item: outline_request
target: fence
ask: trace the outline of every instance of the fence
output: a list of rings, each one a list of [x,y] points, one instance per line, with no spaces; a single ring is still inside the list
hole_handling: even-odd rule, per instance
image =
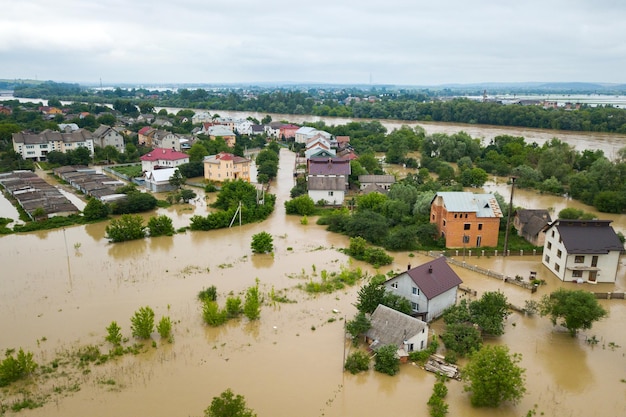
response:
[[[483,256],[492,257],[503,256],[504,251],[494,250],[486,250],[473,248],[471,249],[449,249],[444,251],[440,253],[447,257],[455,256],[456,257],[462,256],[473,257],[471,256],[478,257]],[[530,250],[507,250],[507,256],[540,256],[543,252],[543,248],[538,248]]]
[[[523,288],[531,290],[533,293],[536,292],[538,285],[518,279],[512,278],[503,274],[487,269],[474,265],[467,264],[465,261],[460,261],[456,259],[446,257],[446,261],[449,263],[461,267],[487,276],[493,278],[503,281],[507,283],[513,284]],[[430,252],[427,254],[432,257],[445,256],[442,253]]]
[[[593,293],[597,299],[609,299],[607,300],[614,299],[625,299],[625,293],[623,292],[595,292]]]

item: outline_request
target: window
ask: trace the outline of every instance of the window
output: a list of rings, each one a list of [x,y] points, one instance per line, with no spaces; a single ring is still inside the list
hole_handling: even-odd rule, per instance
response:
[[[419,295],[419,289],[416,287],[412,287],[412,294],[415,295]]]
[[[581,278],[583,275],[583,271],[579,270],[576,270],[572,271],[572,277],[577,278]]]
[[[432,214],[432,220],[435,220],[435,216],[436,215]]]
[[[471,224],[467,223],[465,223],[464,226],[464,230],[470,230],[471,226]]]
[[[443,223],[444,228],[446,225],[446,221],[444,218]]]
[[[560,258],[561,258],[562,254],[562,252],[559,248],[559,250],[557,250],[557,257]]]
[[[419,305],[417,303],[411,302],[411,305],[412,311],[417,311],[415,312],[419,311]]]
[[[550,257],[549,255],[545,255],[544,259],[546,263],[549,263],[550,261]]]
[[[34,149],[34,145],[26,145],[26,149]]]
[[[479,231],[483,229],[483,224],[479,223],[478,225],[478,229]]]
[[[408,343],[407,351],[410,352],[414,351],[414,345],[415,344],[411,343],[409,345]]]
[[[584,261],[585,257],[583,256],[575,256],[574,262],[577,263],[584,263]]]
[[[557,272],[560,271],[560,265],[557,263],[555,263],[555,269]]]
[[[466,213],[464,217],[467,219],[468,218],[468,214]]]
[[[334,191],[333,193],[333,191],[329,191],[328,194],[329,196],[333,196]]]
[[[551,250],[550,249],[552,248],[552,244],[553,243],[549,242],[547,244],[547,249]]]
[[[398,287],[398,286],[397,282],[395,282],[391,284],[391,287],[395,289],[399,288]]]
[[[555,235],[554,229],[551,234],[551,237],[554,237]]]

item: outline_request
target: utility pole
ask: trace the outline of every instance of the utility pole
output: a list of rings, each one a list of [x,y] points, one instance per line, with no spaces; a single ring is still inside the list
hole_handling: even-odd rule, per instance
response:
[[[510,226],[511,217],[513,205],[514,187],[517,177],[511,177],[511,192],[509,205],[507,218],[505,234],[504,247],[503,256],[507,256],[508,248],[508,241]]]

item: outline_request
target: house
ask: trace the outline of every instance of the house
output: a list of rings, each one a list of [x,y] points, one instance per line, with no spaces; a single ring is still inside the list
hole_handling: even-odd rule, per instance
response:
[[[406,362],[410,352],[423,350],[427,347],[429,332],[428,325],[423,321],[400,312],[384,305],[379,304],[370,317],[371,328],[366,332],[366,341],[369,345],[369,348],[375,351],[379,348],[384,346],[391,345],[398,346],[397,355],[402,362]]]
[[[331,148],[330,144],[326,138],[320,135],[308,140],[306,144],[305,155],[307,159],[312,157],[312,155],[316,154],[320,151],[325,151],[333,155],[333,158],[336,154],[336,150]]]
[[[545,238],[542,263],[562,281],[570,281],[596,283],[615,283],[620,256],[624,249],[624,246],[610,224],[611,220],[580,220],[558,219],[545,227]]]
[[[245,119],[240,119],[235,122],[235,131],[241,135],[251,135],[252,133],[252,125],[253,125],[252,121]]]
[[[298,129],[295,133],[295,142],[298,143],[306,144],[307,140],[314,135],[316,131],[318,130],[312,127],[304,126]]]
[[[211,140],[215,140],[219,137],[223,139],[226,143],[228,147],[232,148],[235,146],[236,136],[234,132],[230,129],[224,126],[220,125],[215,125],[209,127],[207,132]]]
[[[301,127],[291,124],[284,124],[279,127],[279,138],[282,139],[291,139],[295,138],[296,131]]]
[[[395,177],[392,175],[359,175],[358,180],[360,184],[360,189],[362,192],[373,189],[380,190],[384,193],[388,192],[391,187],[395,182]]]
[[[348,178],[351,172],[350,161],[337,158],[313,158],[308,160],[308,167],[307,188],[309,197],[315,202],[324,201],[328,204],[333,205],[342,205],[345,197],[345,193],[348,187]]]
[[[152,140],[151,133],[157,129],[155,129],[149,126],[145,126],[138,131],[138,143],[139,145],[143,145],[151,147],[152,146],[151,141]]]
[[[178,168],[166,168],[164,169],[158,169],[151,171],[146,172],[144,176],[145,180],[145,185],[150,191],[155,192],[166,192],[171,191],[176,189],[177,187],[169,183],[169,179],[174,175]]]
[[[124,143],[124,139],[120,132],[116,129],[112,127],[105,125],[100,125],[93,133],[94,146],[98,146],[102,148],[107,146],[111,146],[115,148],[119,153],[124,153],[125,148]]]
[[[67,133],[71,133],[71,132],[79,130],[79,126],[75,123],[59,123],[58,126],[60,130],[61,131]]]
[[[162,168],[173,168],[189,162],[189,155],[170,148],[157,148],[140,157],[142,164],[142,171],[147,172]]]
[[[336,136],[337,145],[338,149],[342,150],[347,148],[350,144],[350,136]]]
[[[518,209],[514,215],[513,224],[519,235],[532,244],[536,246],[543,246],[545,239],[545,234],[544,227],[551,222],[551,217],[548,211],[544,209]]]
[[[253,135],[257,135],[265,133],[265,130],[263,125],[256,124],[252,124],[251,127],[251,134]]]
[[[228,180],[241,180],[250,182],[250,172],[251,160],[249,159],[233,155],[232,153],[220,152],[219,154],[206,156],[204,159],[204,177],[208,180],[219,182],[222,182]]]
[[[440,316],[446,308],[455,305],[458,287],[463,281],[446,262],[446,258],[442,256],[413,268],[409,268],[404,272],[388,280],[384,284],[388,291],[403,297],[409,301],[414,315],[421,318],[427,322],[431,321]]]
[[[199,113],[195,113],[192,117],[192,124],[196,125],[204,122],[208,122],[212,120],[212,116],[207,112],[197,112]]]
[[[451,248],[468,246],[475,247],[496,247],[498,243],[498,236],[500,220],[503,216],[497,200],[493,194],[475,194],[468,192],[438,192],[431,202],[430,222],[436,224],[440,236],[444,238],[446,246]]]
[[[181,151],[180,142],[180,137],[175,133],[164,130],[154,130],[150,132],[149,131],[148,135],[150,146],[156,148],[163,148],[172,149],[177,151]]]
[[[23,159],[28,159],[36,161],[45,161],[48,153],[54,151],[65,153],[70,150],[75,150],[81,148],[87,148],[92,156],[94,151],[94,146],[92,133],[85,129],[79,129],[79,130],[67,133],[48,130],[36,134],[25,132],[13,133],[12,138],[14,151],[22,156]]]

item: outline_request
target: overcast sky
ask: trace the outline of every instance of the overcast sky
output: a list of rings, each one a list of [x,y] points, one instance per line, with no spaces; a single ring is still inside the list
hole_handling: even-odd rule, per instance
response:
[[[626,83],[626,1],[618,0],[332,0],[126,0],[0,0],[0,79],[30,79],[111,84],[120,83],[203,83],[310,82],[363,84],[434,85],[449,83],[556,81]]]

